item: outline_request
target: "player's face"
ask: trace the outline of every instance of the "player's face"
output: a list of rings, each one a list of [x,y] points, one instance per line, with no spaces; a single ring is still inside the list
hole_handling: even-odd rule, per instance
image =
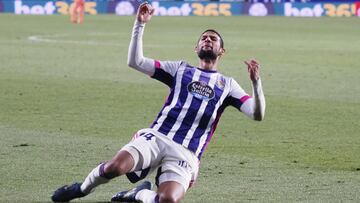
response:
[[[196,48],[196,51],[199,57],[202,59],[202,56],[205,55],[209,58],[213,60],[217,59],[216,58],[224,53],[224,49],[222,48],[221,47],[221,40],[219,36],[216,33],[209,31],[207,32],[206,32],[201,35]]]
[[[208,51],[212,51],[218,55],[220,51],[221,47],[221,40],[219,36],[215,33],[210,31],[203,33],[200,38],[198,44],[198,48],[200,48],[200,50]]]

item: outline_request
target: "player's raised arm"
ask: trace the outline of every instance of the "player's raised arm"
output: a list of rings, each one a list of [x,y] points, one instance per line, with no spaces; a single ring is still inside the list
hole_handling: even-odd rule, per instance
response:
[[[248,116],[255,120],[256,120],[260,121],[264,119],[265,111],[265,98],[263,92],[262,85],[260,77],[260,64],[255,60],[248,60],[250,61],[245,61],[246,66],[247,65],[250,78],[252,82],[253,90],[253,94],[252,98],[249,99],[244,102],[240,109],[240,110]]]
[[[155,72],[154,61],[153,59],[146,58],[143,56],[142,39],[143,34],[145,25],[151,18],[154,12],[154,10],[151,6],[151,5],[146,2],[142,4],[141,4],[138,9],[134,26],[132,31],[132,35],[129,47],[128,54],[128,65],[133,68],[137,70],[152,76]]]

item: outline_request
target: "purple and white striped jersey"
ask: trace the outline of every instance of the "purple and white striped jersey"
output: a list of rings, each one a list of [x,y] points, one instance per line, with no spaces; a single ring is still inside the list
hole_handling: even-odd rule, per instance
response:
[[[187,148],[194,153],[200,159],[202,154],[210,141],[215,130],[220,117],[222,113],[227,106],[231,105],[240,110],[241,105],[250,98],[234,79],[229,77],[224,76],[216,71],[207,71],[194,67],[183,61],[162,61],[154,60],[155,71],[152,77],[168,85],[170,89],[170,93],[163,107],[151,127],[155,130]]]

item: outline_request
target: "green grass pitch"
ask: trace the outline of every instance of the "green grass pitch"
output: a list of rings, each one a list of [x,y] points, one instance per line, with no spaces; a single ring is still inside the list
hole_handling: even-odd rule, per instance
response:
[[[234,77],[247,92],[251,93],[250,81],[243,61],[250,58],[257,58],[262,64],[262,79],[267,102],[266,116],[263,122],[252,121],[231,107],[226,110],[210,145],[203,157],[197,185],[188,191],[184,203],[214,202],[360,202],[360,196],[360,34],[359,19],[355,18],[213,17],[154,17],[146,27],[144,38],[144,56],[164,60],[186,60],[196,66],[198,62],[193,48],[202,30],[215,27],[223,36],[227,53],[221,60],[219,68],[221,72]],[[121,17],[112,15],[86,16],[84,25],[71,24],[67,16],[20,16],[1,14],[0,22],[0,202],[49,202],[52,191],[61,185],[83,180],[90,170],[102,161],[108,160],[128,141],[136,130],[149,126],[162,106],[168,91],[167,87],[126,66],[127,53],[134,17]],[[133,187],[123,176],[101,187],[94,193],[76,202],[107,202],[115,192]]]

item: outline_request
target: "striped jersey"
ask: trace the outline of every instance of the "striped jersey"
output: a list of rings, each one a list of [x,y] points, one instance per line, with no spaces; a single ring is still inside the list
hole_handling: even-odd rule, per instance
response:
[[[170,89],[169,95],[157,117],[151,126],[151,128],[157,131],[175,142],[180,144],[192,151],[200,159],[203,153],[210,141],[215,130],[221,115],[225,108],[230,105],[236,107],[239,111],[242,104],[250,97],[239,85],[233,78],[225,76],[216,71],[205,70],[194,67],[183,61],[162,61],[154,60],[155,71],[151,78],[158,80],[167,85]]]

